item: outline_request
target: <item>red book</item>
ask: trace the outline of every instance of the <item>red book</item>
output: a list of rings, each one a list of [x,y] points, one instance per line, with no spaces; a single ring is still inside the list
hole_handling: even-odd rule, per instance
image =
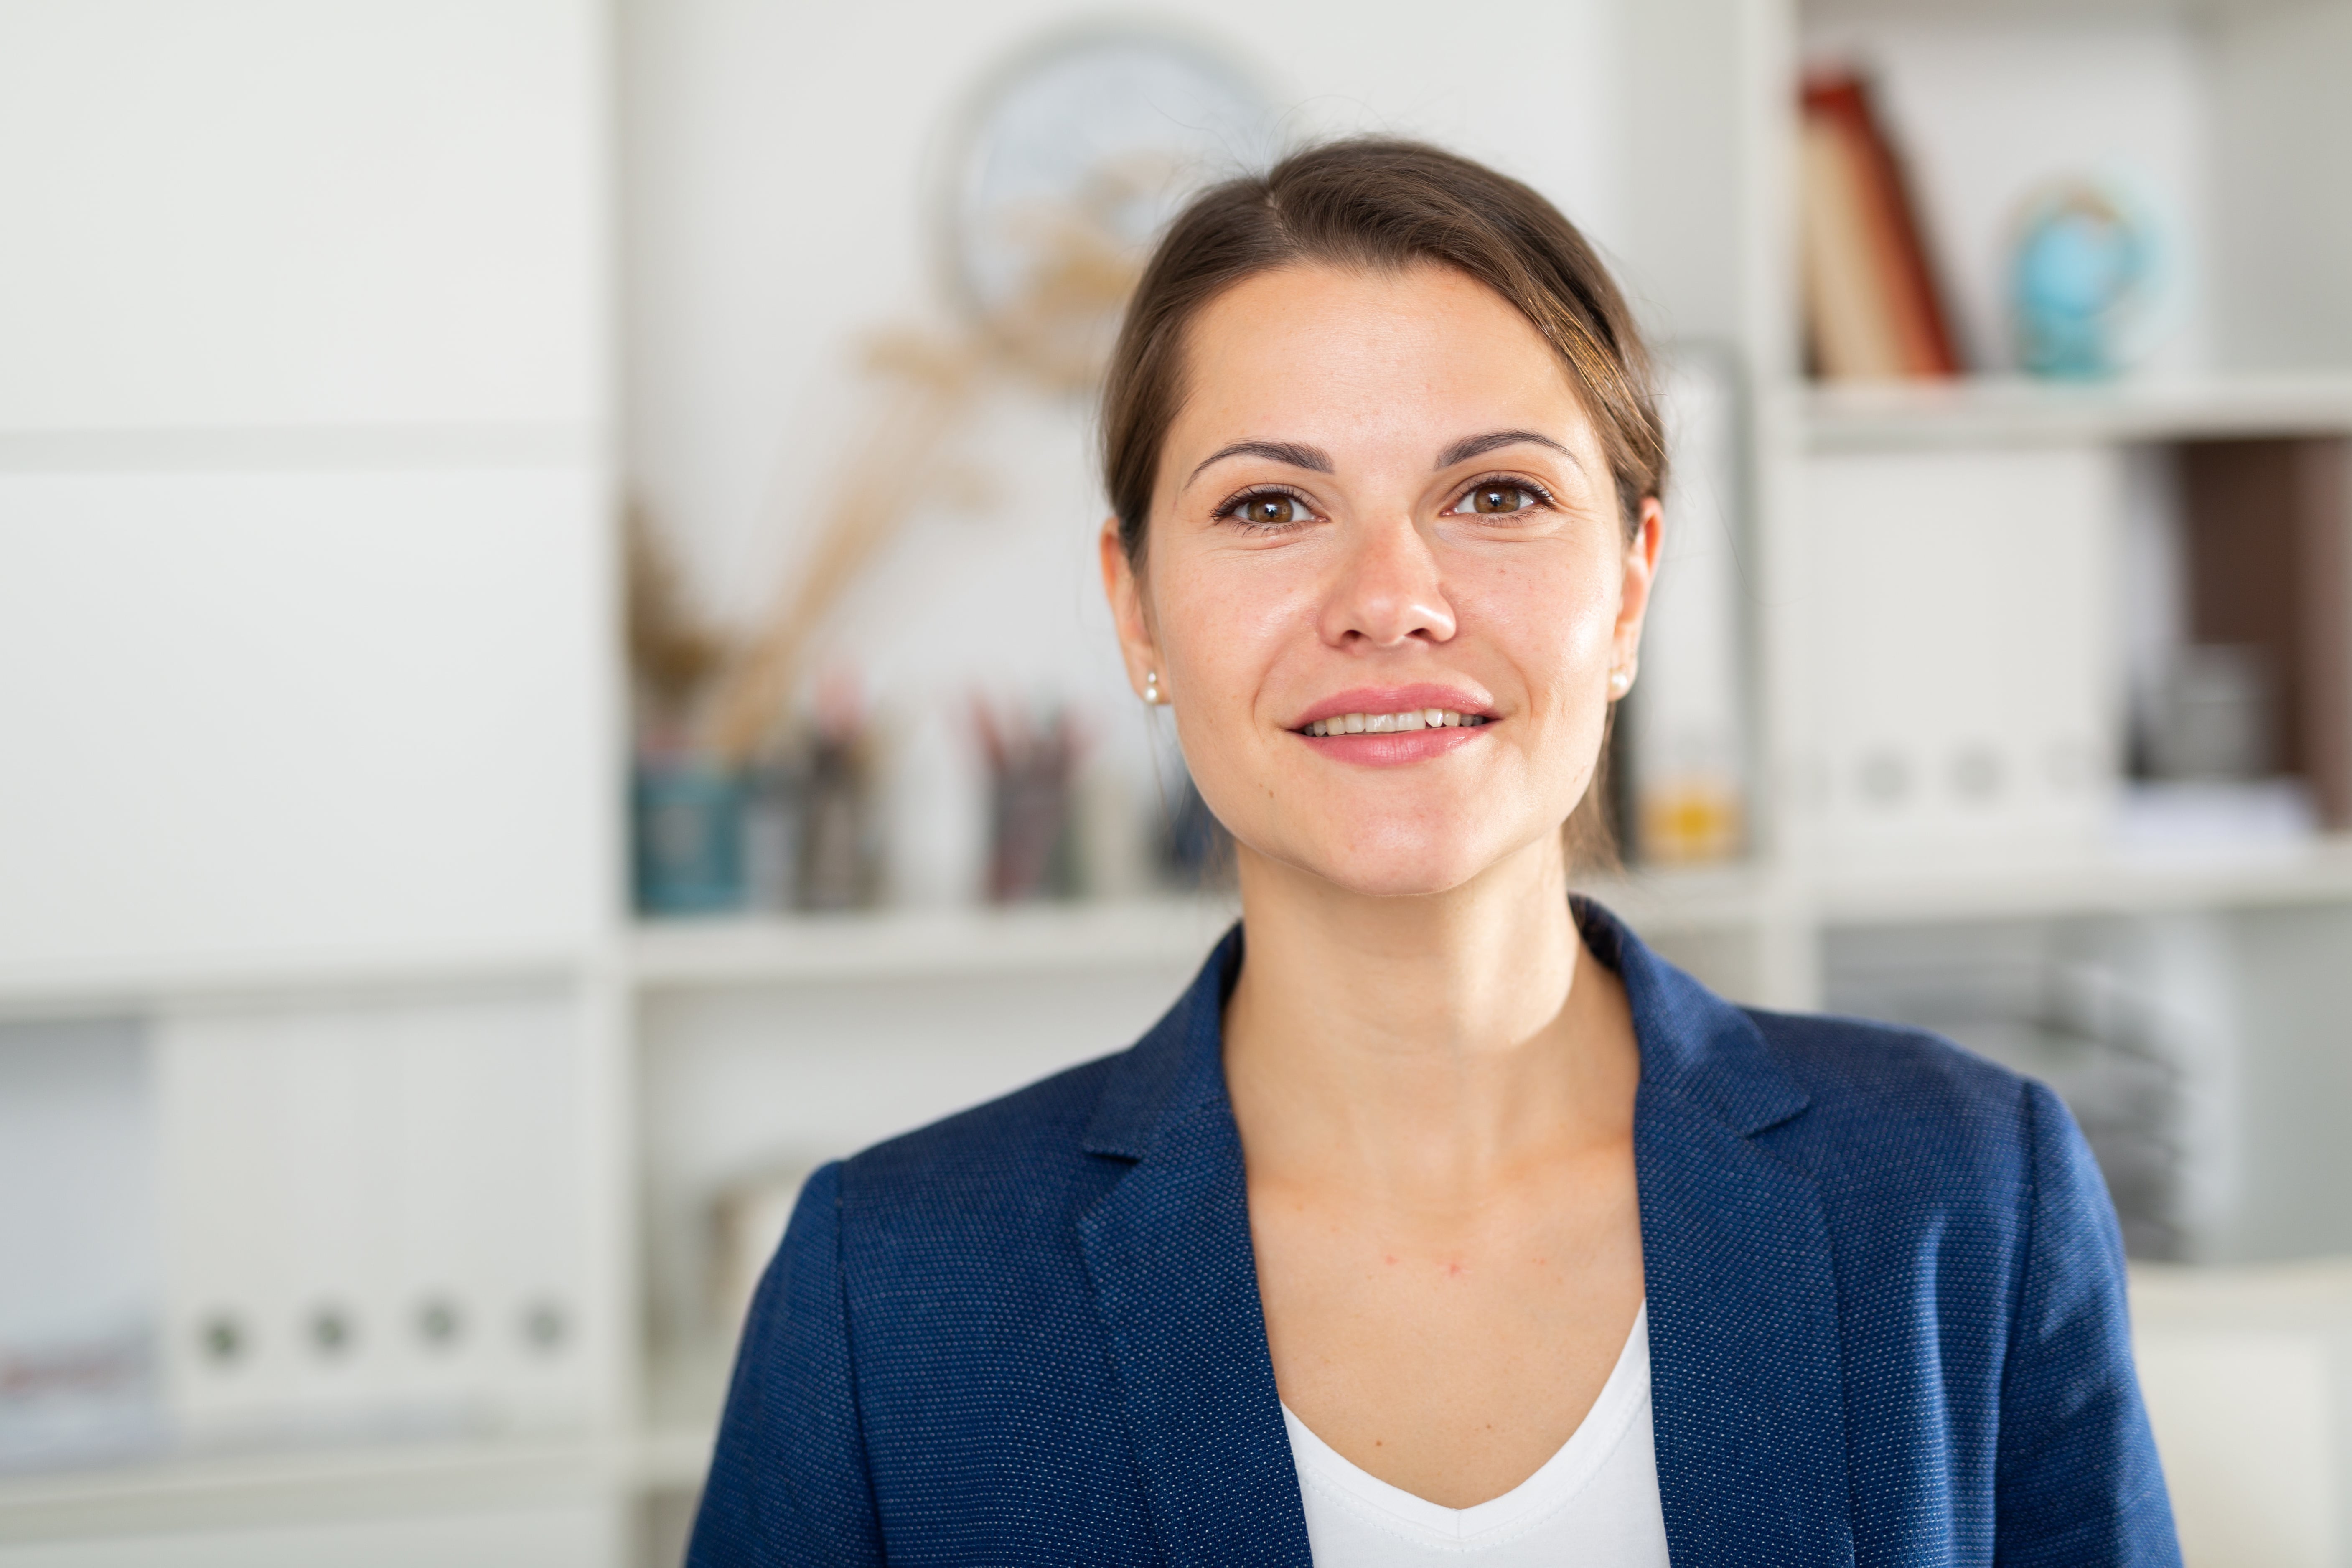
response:
[[[1879,123],[1865,82],[1849,72],[1811,76],[1802,88],[1807,214],[1807,278],[1817,364],[1828,376],[1952,376],[1961,369],[1947,310],[1928,258],[1906,178]]]

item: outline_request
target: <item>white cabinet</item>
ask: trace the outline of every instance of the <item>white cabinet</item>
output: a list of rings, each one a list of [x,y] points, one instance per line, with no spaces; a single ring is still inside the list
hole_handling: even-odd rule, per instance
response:
[[[605,734],[604,483],[593,470],[552,468],[350,472],[0,473],[0,710],[9,717],[0,785],[0,979],[194,962],[265,969],[302,960],[563,954],[587,943],[606,907]]]

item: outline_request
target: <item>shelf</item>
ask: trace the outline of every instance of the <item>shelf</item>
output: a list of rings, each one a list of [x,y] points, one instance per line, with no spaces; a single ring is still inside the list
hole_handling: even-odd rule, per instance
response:
[[[0,1541],[155,1532],[303,1518],[336,1519],[390,1510],[457,1508],[513,1500],[638,1489],[677,1466],[663,1467],[658,1445],[620,1443],[583,1436],[341,1445],[181,1456],[130,1464],[0,1477]]]
[[[1228,900],[1171,898],[1112,903],[1044,903],[1012,907],[641,921],[631,945],[630,973],[643,991],[835,981],[910,979],[961,975],[1020,973],[1198,963],[1236,915]]]
[[[2352,433],[2352,373],[2311,373],[2062,384],[2018,377],[1983,377],[1945,382],[1815,384],[1798,392],[1805,445],[1813,452],[1895,451],[2063,443],[2166,441],[2209,437]]]
[[[2071,862],[1943,868],[1906,873],[1825,876],[1815,884],[1815,909],[1831,925],[2149,913],[2205,909],[2242,910],[2352,901],[2352,836],[2339,835],[2309,842],[2245,850],[2086,855]]]
[[[1801,9],[1807,21],[1835,20],[1853,17],[1956,18],[1977,21],[1993,18],[2046,23],[2096,21],[2121,22],[2188,19],[2218,20],[2255,16],[2287,9],[2308,0],[1802,0]]]
[[[415,950],[404,952],[289,953],[272,957],[181,955],[0,967],[0,1018],[147,1012],[158,1007],[223,1000],[302,994],[462,990],[507,985],[565,984],[579,978],[593,962],[583,944],[583,950]]]
[[[1029,973],[1197,963],[1239,913],[1230,896],[1092,903],[1078,902],[945,910],[903,910],[640,922],[631,945],[630,971],[641,993],[733,986]],[[1645,873],[1584,883],[1593,896],[1642,930],[1704,930],[1749,925],[1763,909],[1763,881],[1748,868]]]

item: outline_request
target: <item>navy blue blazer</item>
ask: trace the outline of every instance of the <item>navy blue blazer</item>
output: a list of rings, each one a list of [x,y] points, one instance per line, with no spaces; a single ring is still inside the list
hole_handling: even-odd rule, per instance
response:
[[[2177,1564],[2171,1513],[2130,1360],[2119,1236],[2101,1179],[2070,1116],[2049,1090],[1916,1031],[1736,1008],[1657,957],[1597,906],[1578,905],[1588,944],[1624,982],[1642,1054],[1634,1147],[1651,1344],[1656,1464],[1668,1546],[1675,1564],[2035,1565]],[[824,1168],[811,1178],[751,1308],[688,1562],[696,1568],[781,1564],[1308,1564],[1303,1513],[1261,1316],[1239,1141],[1221,1068],[1222,1008],[1241,963],[1237,928],[1166,1016],[1133,1047]]]

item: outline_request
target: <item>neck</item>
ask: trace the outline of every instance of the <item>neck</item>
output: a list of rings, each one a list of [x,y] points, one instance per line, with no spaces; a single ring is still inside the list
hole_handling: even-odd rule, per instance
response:
[[[1247,950],[1226,1016],[1225,1068],[1255,1179],[1295,1160],[1322,1175],[1425,1194],[1467,1191],[1559,1141],[1606,1136],[1629,1120],[1639,1060],[1615,979],[1584,953],[1568,905],[1565,868],[1557,844],[1542,842],[1506,859],[1464,887],[1433,896],[1370,898],[1239,849]]]

